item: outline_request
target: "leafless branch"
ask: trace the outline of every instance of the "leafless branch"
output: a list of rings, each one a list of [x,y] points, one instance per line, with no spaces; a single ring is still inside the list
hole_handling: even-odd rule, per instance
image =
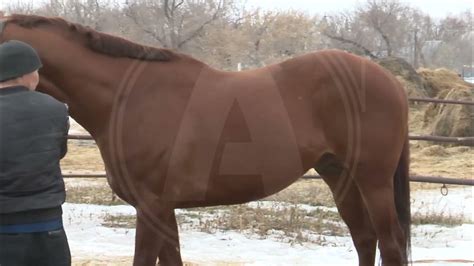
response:
[[[343,43],[349,44],[354,46],[361,50],[364,54],[368,56],[372,59],[376,59],[379,57],[374,54],[367,48],[361,44],[355,41],[339,36],[332,35],[325,31],[323,34],[324,35],[329,38],[332,39],[339,41]]]
[[[223,9],[223,6],[224,0],[219,0],[219,2],[215,12],[213,14],[210,19],[207,20],[203,23],[188,36],[179,42],[177,46],[179,48],[183,47],[188,42],[196,37],[201,34],[205,27],[210,24],[214,21],[219,17],[219,15]]]

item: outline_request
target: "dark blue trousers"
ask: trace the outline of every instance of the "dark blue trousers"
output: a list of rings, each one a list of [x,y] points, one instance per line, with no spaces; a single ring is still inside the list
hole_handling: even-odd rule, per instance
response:
[[[30,233],[4,234],[0,234],[0,266],[71,266],[71,258],[70,251],[66,235],[64,229],[50,231]]]

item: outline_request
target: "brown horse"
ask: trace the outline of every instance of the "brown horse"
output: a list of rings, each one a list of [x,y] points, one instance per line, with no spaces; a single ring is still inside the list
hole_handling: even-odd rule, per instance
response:
[[[346,52],[334,50],[315,52],[259,69],[234,73],[219,71],[188,56],[168,50],[144,46],[56,18],[33,16],[14,15],[3,18],[0,28],[0,42],[15,39],[26,42],[36,48],[43,61],[40,90],[68,104],[72,116],[91,133],[99,147],[106,166],[110,186],[121,197],[137,209],[137,221],[134,265],[155,265],[158,257],[161,265],[182,265],[174,208],[181,208],[244,203],[271,195],[290,185],[309,169],[314,168],[321,174],[333,193],[340,215],[349,227],[359,258],[360,265],[374,265],[377,240],[384,266],[407,264],[410,232],[409,182],[408,178],[407,99],[403,89],[393,76],[373,62]]]

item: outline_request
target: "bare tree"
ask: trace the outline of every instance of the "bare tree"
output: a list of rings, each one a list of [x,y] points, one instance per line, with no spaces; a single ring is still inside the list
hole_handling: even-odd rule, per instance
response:
[[[50,0],[36,10],[37,14],[48,16],[57,16],[62,17],[70,21],[88,26],[96,30],[103,31],[112,31],[114,16],[110,14],[114,9],[112,4],[116,3],[112,0]]]
[[[405,15],[407,14],[410,8],[397,0],[368,0],[366,5],[361,7],[357,11],[357,17],[361,19],[367,26],[375,30],[379,34],[385,45],[386,53],[387,56],[393,56],[394,44],[393,44],[396,40],[400,40],[400,32],[406,28],[406,23],[407,19]]]
[[[325,15],[321,21],[319,26],[323,35],[336,42],[330,42],[328,46],[352,51],[358,54],[364,55],[374,59],[378,58],[374,51],[375,50],[374,43],[369,41],[371,37],[369,36],[374,34],[370,32],[361,24],[361,20],[353,13],[345,12],[329,16]]]
[[[23,14],[31,14],[35,12],[35,9],[32,2],[28,2],[22,1],[16,0],[18,1],[13,1],[9,2],[5,9],[6,13],[11,14],[16,14],[14,13]]]
[[[415,69],[421,66],[428,66],[426,55],[430,56],[431,51],[436,47],[437,43],[437,26],[435,22],[429,15],[425,14],[418,10],[414,9],[409,11],[409,19],[408,23],[410,26],[406,33],[407,37],[407,41],[406,45],[411,48],[412,53],[411,56],[413,65]]]
[[[410,29],[409,21],[411,8],[397,0],[369,0],[352,12],[345,12],[337,14],[333,16],[326,16],[322,22],[322,30],[324,35],[333,41],[333,44],[352,51],[369,57],[373,59],[380,57],[397,55],[398,56],[408,54],[407,42],[413,40],[407,33]]]
[[[325,48],[337,48],[347,50],[374,59],[387,56],[395,56],[404,58],[415,66],[459,68],[473,63],[472,54],[473,48],[472,11],[468,11],[439,20],[435,20],[421,11],[410,7],[396,0],[368,0],[353,11],[312,17],[298,12],[266,11],[255,9],[248,9],[238,0],[44,0],[40,3],[34,0],[13,0],[7,2],[5,11],[9,13],[35,14],[62,17],[70,21],[89,26],[93,29],[120,35],[139,42],[176,49],[194,56],[217,67],[232,70],[241,62],[245,68],[256,67],[282,60],[303,53]]]
[[[180,50],[189,42],[203,33],[205,28],[226,14],[226,9],[232,4],[232,0],[159,0],[155,1],[143,0],[127,0],[123,9],[124,13],[137,27],[147,35],[149,42],[158,42],[161,46]]]
[[[455,16],[449,16],[439,22],[438,27],[437,37],[440,44],[433,55],[430,59],[429,62],[431,66],[440,67],[445,67],[458,70],[460,72],[464,64],[465,65],[474,65],[473,53],[474,47],[473,43],[474,33],[472,29],[473,22],[472,19],[472,11],[468,10],[467,11]]]
[[[266,30],[261,34],[260,43],[260,48],[259,53],[266,64],[296,56],[296,55],[313,51],[319,48],[320,42],[320,33],[316,26],[317,17],[312,17],[304,13],[295,11],[281,11],[272,14],[266,19],[266,23],[262,24]],[[256,32],[259,34],[262,32]]]

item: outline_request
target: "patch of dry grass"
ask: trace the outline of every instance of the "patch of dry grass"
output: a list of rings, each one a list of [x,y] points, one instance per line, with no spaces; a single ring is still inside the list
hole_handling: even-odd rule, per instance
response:
[[[425,225],[429,224],[434,225],[441,225],[449,227],[459,226],[460,225],[471,222],[464,217],[460,215],[456,215],[444,213],[443,212],[439,213],[436,212],[424,213],[415,212],[412,216],[412,225]]]
[[[248,204],[191,209],[178,211],[176,216],[181,229],[190,229],[212,234],[216,232],[232,230],[248,235],[263,238],[272,237],[284,242],[295,243],[314,243],[324,245],[324,236],[348,236],[349,232],[338,213],[331,209],[323,208],[316,208],[312,210],[308,210],[297,204],[291,204],[283,208],[281,201],[271,205],[258,203],[256,204]],[[454,215],[442,211],[432,210],[428,206],[413,210],[412,219],[413,225],[433,224],[451,227],[471,222],[461,215]],[[136,224],[136,219],[134,215],[116,215],[106,214],[102,224],[107,227],[134,228]]]
[[[301,179],[291,185],[287,188],[283,190],[278,193],[266,198],[265,200],[268,200],[280,202],[285,202],[295,204],[306,204],[314,206],[319,206],[336,207],[330,190],[328,186],[321,180],[315,180]]]
[[[445,147],[437,145],[427,145],[427,143],[412,144],[410,171],[412,175],[438,176],[469,179],[474,177],[474,149],[470,147],[458,146],[460,147]],[[417,189],[424,188],[430,188],[435,187],[439,188],[439,185],[427,184],[411,183],[412,187]]]
[[[104,172],[105,170],[101,156],[99,150],[93,141],[87,141],[70,140],[68,143],[68,151],[65,157],[61,161],[61,167],[64,172]]]
[[[448,227],[452,227],[457,226],[468,223],[472,223],[473,222],[462,214],[454,214],[449,212],[444,209],[441,210],[433,208],[430,204],[423,203],[416,208],[417,209],[412,209],[412,224],[417,225],[426,225],[430,224],[447,226]]]
[[[275,204],[269,207],[257,205],[256,207],[243,204],[244,205],[221,206],[213,212],[214,216],[209,216],[209,208],[202,208],[190,210],[197,216],[193,219],[188,218],[188,213],[181,214],[181,219],[184,224],[197,222],[197,228],[202,231],[210,233],[221,231],[232,230],[255,235],[265,238],[270,235],[280,232],[282,238],[288,239],[292,242],[313,242],[309,237],[305,235],[305,232],[311,232],[334,236],[340,236],[347,235],[348,231],[340,219],[338,213],[330,210],[317,209],[312,211],[308,211],[301,208],[295,204],[282,208],[280,204]]]
[[[114,215],[110,214],[106,214],[103,218],[104,219],[102,223],[103,226],[115,228],[128,228],[132,229],[136,227],[136,216],[134,215],[128,215],[118,214]]]
[[[78,186],[72,185],[68,185],[66,182],[66,201],[70,203],[87,204],[108,205],[106,206],[119,205],[126,205],[127,203],[122,200],[115,195],[110,188],[106,183],[102,183],[102,185],[84,186],[85,185]]]
[[[177,219],[180,227],[210,233],[214,233],[218,231],[226,231],[230,230],[237,231],[249,235],[265,238],[272,236],[291,243],[301,243],[306,242],[321,243],[321,236],[344,236],[348,235],[348,231],[346,227],[342,222],[337,212],[331,210],[321,209],[317,209],[310,211],[302,209],[297,205],[288,206],[283,209],[279,203],[269,207],[258,206],[250,206],[246,204],[241,205],[223,206],[203,208],[195,208],[177,212]],[[109,227],[134,228],[136,224],[135,216],[131,215],[111,215],[107,214],[104,218],[103,225]]]

